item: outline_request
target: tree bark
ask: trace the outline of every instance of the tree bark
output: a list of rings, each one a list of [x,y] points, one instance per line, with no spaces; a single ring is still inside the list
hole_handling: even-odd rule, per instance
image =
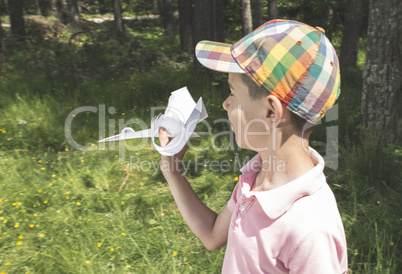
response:
[[[70,3],[70,14],[71,26],[74,31],[80,31],[80,17],[78,5],[79,5],[79,0],[70,0],[69,5]]]
[[[402,71],[401,46],[402,28],[402,3],[398,0],[371,0],[370,2],[367,41],[366,63],[363,78],[362,112],[363,122],[366,127],[367,132],[371,132],[378,140],[380,144],[391,142],[402,145],[402,79],[401,75]]]
[[[21,0],[8,0],[8,7],[10,16],[11,32],[14,36],[15,35],[22,37],[26,36],[25,28],[25,24],[23,16],[23,1]]]
[[[210,9],[209,0],[195,0],[194,3],[193,34],[194,42],[195,44],[202,40],[213,40],[213,36],[211,35],[210,26],[209,21],[210,23]]]
[[[268,20],[278,19],[277,4],[277,0],[268,0]]]
[[[35,11],[36,15],[42,15],[42,13],[40,7],[39,0],[35,0]]]
[[[255,29],[263,24],[262,20],[263,10],[263,0],[254,0],[254,7],[253,24],[253,29]]]
[[[172,0],[163,0],[163,21],[165,33],[165,35],[172,36],[174,33],[173,15]]]
[[[193,23],[192,25],[193,13],[193,1],[191,0],[178,0],[179,16],[180,39],[181,51],[184,52],[192,54],[194,50],[193,47],[193,33],[192,29]]]
[[[363,0],[348,0],[345,15],[344,26],[341,45],[340,54],[340,67],[343,72],[356,68],[358,48],[359,48],[359,42],[361,29],[363,10],[362,11]]]
[[[243,33],[245,35],[249,34],[252,30],[252,20],[251,7],[250,0],[241,0],[242,19],[242,23]]]
[[[215,30],[214,28],[216,42],[217,41],[222,42],[225,42],[225,0],[215,0]]]
[[[120,0],[113,0],[112,4],[113,4],[114,15],[114,19],[116,26],[117,33],[120,35],[124,32],[124,27],[122,15],[122,10]]]

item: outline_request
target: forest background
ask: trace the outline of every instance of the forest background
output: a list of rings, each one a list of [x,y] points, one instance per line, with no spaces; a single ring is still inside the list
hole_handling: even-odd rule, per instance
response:
[[[326,168],[327,179],[337,199],[346,231],[350,273],[400,273],[402,268],[401,253],[401,162],[402,158],[401,57],[401,2],[394,0],[313,0],[309,1],[255,0],[37,0],[0,0],[0,118],[0,273],[220,273],[225,248],[211,252],[206,250],[182,220],[161,172],[152,165],[158,166],[159,155],[149,144],[139,152],[127,151],[121,143],[97,144],[100,138],[116,134],[125,126],[138,127],[131,118],[139,118],[150,124],[152,107],[164,107],[171,91],[187,85],[195,100],[202,96],[211,122],[227,118],[221,104],[229,92],[225,75],[205,70],[194,61],[194,43],[204,39],[234,42],[269,19],[282,18],[301,21],[324,28],[340,56],[342,79],[342,92],[332,119],[324,118],[313,132],[311,145],[325,156],[329,140],[336,143],[337,164]],[[215,123],[209,136],[203,136],[194,141],[197,146],[210,148],[212,142],[219,149],[189,150],[185,159],[189,166],[187,177],[202,200],[217,212],[225,205],[238,178],[239,160],[251,157],[252,153],[230,146],[229,135],[216,136],[229,130],[229,124]],[[229,169],[217,171],[208,164],[212,160],[228,163]],[[76,150],[67,134],[86,149]],[[124,144],[134,148],[140,140],[131,140]],[[70,132],[64,128],[67,120],[72,121]],[[83,112],[73,112],[81,108],[88,108]],[[197,159],[204,161],[201,169]]]

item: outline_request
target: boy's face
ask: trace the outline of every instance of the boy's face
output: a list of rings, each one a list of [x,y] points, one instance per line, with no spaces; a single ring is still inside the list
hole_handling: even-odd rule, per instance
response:
[[[243,83],[240,74],[229,73],[228,82],[231,92],[227,99],[223,103],[223,107],[228,113],[228,117],[236,137],[236,141],[239,147],[256,151],[262,151],[267,149],[270,142],[270,130],[269,109],[268,102],[265,97],[258,99],[252,99],[249,94],[248,87]]]

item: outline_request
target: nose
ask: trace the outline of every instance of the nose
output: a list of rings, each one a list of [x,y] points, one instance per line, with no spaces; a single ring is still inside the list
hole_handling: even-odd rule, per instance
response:
[[[222,105],[225,110],[228,111],[229,105],[229,96],[223,103]]]

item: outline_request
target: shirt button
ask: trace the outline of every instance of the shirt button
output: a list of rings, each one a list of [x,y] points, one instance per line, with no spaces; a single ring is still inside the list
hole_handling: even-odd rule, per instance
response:
[[[244,210],[244,205],[242,203],[239,207],[239,210],[242,211]]]

